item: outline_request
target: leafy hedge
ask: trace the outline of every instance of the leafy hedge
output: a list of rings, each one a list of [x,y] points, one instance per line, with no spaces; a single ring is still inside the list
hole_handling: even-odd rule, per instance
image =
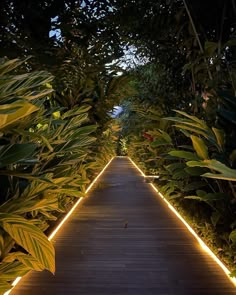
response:
[[[235,218],[236,202],[235,185],[236,181],[235,156],[235,149],[229,147],[228,143],[230,134],[226,134],[223,129],[210,126],[203,120],[182,111],[176,111],[176,116],[168,117],[159,117],[154,107],[145,110],[136,108],[135,114],[130,115],[139,132],[126,134],[126,149],[131,157],[150,175],[159,175],[160,177],[154,181],[158,188],[188,220],[196,230],[230,268],[235,276],[236,236],[236,222]]]
[[[17,276],[21,276],[33,269],[38,271],[46,269],[53,273],[55,272],[55,255],[53,246],[44,232],[48,230],[60,216],[68,211],[76,199],[84,196],[86,187],[96,173],[112,155],[113,145],[108,143],[112,134],[102,134],[99,143],[94,135],[98,125],[91,125],[88,113],[91,107],[85,104],[73,108],[68,110],[53,102],[51,98],[53,91],[51,84],[53,80],[52,75],[45,71],[31,72],[25,72],[27,65],[27,59],[21,60],[17,59],[11,60],[1,59],[0,64],[0,197],[0,282],[0,295],[11,287],[11,283]],[[108,142],[107,148],[99,151],[99,144],[103,145],[103,139]]]

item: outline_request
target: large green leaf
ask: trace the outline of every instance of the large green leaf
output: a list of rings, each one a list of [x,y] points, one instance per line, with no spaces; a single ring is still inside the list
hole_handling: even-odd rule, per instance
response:
[[[223,130],[222,129],[218,129],[213,127],[212,129],[215,135],[217,143],[221,150],[225,149],[224,148],[225,140],[225,134]]]
[[[0,168],[10,164],[16,163],[21,160],[23,160],[32,155],[32,154],[35,150],[37,146],[34,144],[29,143],[27,144],[18,144],[8,145],[0,147]]]
[[[61,151],[68,152],[75,151],[76,148],[80,149],[91,144],[95,141],[96,141],[96,137],[82,136],[77,139],[69,141],[61,148]]]
[[[208,132],[205,131],[195,126],[195,124],[187,124],[181,123],[183,124],[175,124],[175,128],[176,127],[181,130],[184,134],[188,134],[187,130],[188,131],[190,131],[197,134],[198,135],[200,135],[206,138],[206,139],[210,139],[210,137],[208,133]]]
[[[16,106],[13,104],[9,104],[5,105],[0,105],[0,114],[4,114],[5,115],[14,113],[22,107],[20,106]]]
[[[186,167],[185,170],[189,175],[194,176],[200,176],[206,172],[206,169],[201,167],[197,167],[193,166],[195,167]]]
[[[44,234],[42,233],[40,229],[25,219],[17,215],[13,214],[0,213],[0,222],[2,227],[16,242],[18,244],[24,248],[28,252],[40,263],[47,269],[54,273],[55,271],[55,256],[54,247]]]
[[[200,158],[206,160],[204,159],[208,159],[208,151],[207,147],[202,139],[196,136],[192,135],[189,137],[191,137],[192,143],[194,148],[196,152],[199,157]]]
[[[30,58],[32,57],[30,56],[29,56],[24,59],[17,59],[8,60],[5,58],[0,59],[0,76],[2,76],[18,67],[25,62]]]
[[[83,113],[87,113],[90,108],[91,110],[91,106],[85,105],[83,107],[82,105],[79,109],[75,110],[77,109],[70,110],[63,114],[62,117],[63,119],[68,118],[73,116],[73,117]]]
[[[26,179],[31,180],[31,181],[34,180],[41,182],[51,183],[51,182],[47,177],[43,176],[35,175],[24,173],[19,172],[12,170],[0,170],[0,175],[4,175],[13,176]]]
[[[168,133],[163,130],[159,129],[157,130],[159,131],[161,136],[166,140],[166,142],[172,143],[172,139]]]
[[[182,158],[188,160],[199,160],[199,157],[195,154],[191,152],[179,150],[173,150],[168,153],[169,154],[175,157]]]
[[[13,113],[4,114],[0,114],[0,129],[4,128],[9,125],[16,122],[25,117],[28,116],[34,112],[38,111],[39,109],[38,107],[28,102],[24,101],[18,101],[11,104],[12,108],[15,108],[15,112]],[[1,104],[0,106],[0,110],[1,110]],[[3,111],[4,109],[4,108],[2,109]]]
[[[38,262],[38,260],[31,256],[31,255],[20,252],[11,252],[13,253],[9,253],[5,258],[4,256],[3,262],[12,262],[16,260],[20,261],[23,264],[30,269],[37,271],[41,271],[44,270],[44,266]]]
[[[186,166],[185,163],[180,162],[176,162],[171,164],[170,164],[164,167],[166,168],[166,169],[172,173],[174,172],[183,170]]]
[[[210,129],[206,124],[205,122],[201,120],[194,116],[191,116],[183,112],[179,112],[179,113],[187,115],[185,116],[192,119],[188,119],[180,117],[168,117],[164,119],[176,122],[176,125],[181,125],[183,129],[186,128],[187,130],[187,127],[195,133],[204,134],[205,136],[211,134],[211,130]]]
[[[66,128],[63,131],[63,133],[68,135],[69,133],[70,135],[70,131],[73,131],[77,129],[81,126],[81,124],[86,122],[88,119],[88,115],[87,113],[83,113],[81,114],[80,114],[76,116],[71,119],[70,120],[67,124]]]
[[[7,262],[2,262],[0,265],[0,282],[7,281],[13,281],[16,277],[25,275],[30,269],[19,261],[14,261],[9,263]]]
[[[216,137],[214,133],[207,125],[205,121],[201,120],[194,116],[188,115],[187,113],[180,111],[175,111],[178,113],[183,116],[184,116],[184,118],[180,117],[169,117],[164,119],[176,122],[175,126],[185,133],[187,132],[185,131],[189,131],[195,134],[203,136],[204,138],[210,142],[215,145],[216,143]],[[186,136],[188,136],[187,133]]]
[[[59,189],[49,190],[49,192],[53,193],[64,194],[70,196],[76,197],[77,198],[84,197],[84,194],[78,190],[73,189],[69,188],[61,188]]]
[[[225,200],[226,199],[226,195],[223,193],[207,193],[203,194],[200,194],[196,196],[195,195],[187,196],[183,197],[186,199],[193,199],[201,201],[208,202],[206,203],[213,201]]]
[[[176,111],[179,115],[180,114],[185,117],[189,119],[194,122],[198,123],[200,126],[204,126],[204,128],[208,129],[208,128],[203,120],[199,119],[195,116],[190,115],[185,112],[179,110],[175,110],[175,113]]]
[[[37,142],[42,141],[42,143],[44,143],[47,148],[52,152],[53,152],[53,149],[49,141],[51,140],[49,137],[49,139],[42,135],[38,132],[36,133],[23,130],[19,129],[15,129],[14,131],[18,134],[22,135],[23,136],[29,137],[30,139],[35,141]]]
[[[26,73],[18,75],[7,75],[2,77],[1,80],[0,86],[1,100],[5,102],[10,98],[14,96],[30,100],[35,98],[34,93],[37,88],[37,87],[47,84],[45,83],[50,83],[52,81],[53,77],[50,73],[43,71],[38,71],[36,72]],[[45,95],[53,91],[52,90],[52,89],[47,89]],[[36,93],[36,97],[38,97],[39,93]]]
[[[79,129],[72,134],[72,138],[78,138],[76,137],[87,135],[93,132],[97,129],[97,126],[95,125],[88,125],[90,126],[86,126],[78,128]]]
[[[189,191],[193,191],[200,188],[204,187],[208,184],[206,182],[200,181],[194,181],[196,182],[191,182],[184,187],[183,191],[187,192]]]
[[[9,213],[20,214],[26,214],[27,212],[31,212],[35,210],[39,211],[59,211],[58,208],[58,196],[50,194],[47,189],[47,194],[42,198],[38,197],[39,193],[35,196],[30,195],[28,196],[25,194],[19,198],[18,197],[18,202],[14,202],[16,201],[11,199],[9,201],[3,204],[0,208],[2,210],[5,212]]]
[[[173,172],[173,179],[179,180],[188,178],[189,176],[189,174],[183,169],[178,171],[177,170],[174,174]]]
[[[187,165],[190,167],[197,167],[195,166],[201,167],[205,167],[220,173],[206,173],[201,176],[211,178],[217,179],[221,179],[231,181],[236,181],[236,169],[232,169],[228,167],[224,164],[216,160],[206,160],[202,161],[191,161],[187,162]]]
[[[157,139],[151,143],[152,148],[153,147],[156,147],[166,145],[170,145],[171,143],[164,138],[159,138]]]
[[[3,294],[10,289],[11,289],[12,286],[6,281],[2,281],[1,279],[0,284],[0,294]],[[1,273],[0,275],[0,280],[1,278]]]

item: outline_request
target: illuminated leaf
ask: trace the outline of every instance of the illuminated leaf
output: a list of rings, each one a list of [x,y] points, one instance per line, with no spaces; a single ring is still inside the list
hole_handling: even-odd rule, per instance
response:
[[[213,127],[212,129],[216,137],[217,142],[221,150],[223,150],[225,142],[225,134],[223,130],[219,129]]]
[[[208,157],[208,152],[207,147],[202,139],[196,136],[192,135],[190,137],[192,141],[193,146],[196,152],[199,157],[199,158],[203,159],[207,159]]]
[[[13,281],[16,277],[25,275],[30,269],[19,261],[14,261],[9,263],[7,262],[2,262],[0,265],[0,282],[7,281]]]
[[[31,255],[20,252],[12,252],[14,253],[9,253],[5,258],[4,256],[3,262],[12,262],[16,260],[20,261],[23,264],[30,269],[38,271],[40,271],[44,270],[44,266],[40,263],[39,264],[38,260],[31,256]]]
[[[217,179],[221,179],[231,181],[236,181],[236,169],[232,169],[228,167],[224,164],[216,160],[206,160],[202,161],[191,161],[187,162],[187,165],[190,167],[194,167],[196,166],[209,168],[210,169],[220,173],[206,173],[201,176],[211,178]]]
[[[188,160],[197,160],[200,158],[197,155],[191,152],[179,150],[172,150],[174,151],[169,151],[171,152],[167,153],[175,157],[182,158]]]
[[[11,289],[11,284],[10,284],[6,281],[4,281],[0,280],[0,290],[0,294],[3,294],[10,289]],[[1,273],[0,275],[0,279],[1,279]]]
[[[12,145],[9,145],[0,147],[0,168],[13,163],[17,163],[17,162],[26,158],[32,155],[36,148],[36,145],[34,144],[16,144]]]
[[[13,123],[14,123],[20,119],[25,117],[36,111],[40,110],[39,109],[38,107],[28,102],[16,102],[11,104],[12,106],[12,107],[16,108],[15,112],[14,113],[4,114],[0,114],[0,129],[5,127]],[[0,109],[1,111],[1,107],[0,105]]]
[[[0,221],[1,225],[6,232],[21,246],[33,256],[40,263],[47,269],[54,273],[55,271],[55,256],[54,249],[51,243],[47,238],[41,231],[40,229],[25,219],[17,215],[13,214],[0,213]]]

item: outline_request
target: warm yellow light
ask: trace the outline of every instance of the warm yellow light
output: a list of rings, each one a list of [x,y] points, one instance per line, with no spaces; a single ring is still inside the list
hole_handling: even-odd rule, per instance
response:
[[[65,222],[70,216],[77,207],[79,203],[83,200],[83,198],[79,198],[77,202],[75,204],[71,209],[60,223],[56,228],[50,235],[48,238],[50,240],[54,237],[59,230]],[[85,192],[87,194],[92,187],[96,182],[98,179],[104,172],[113,159],[113,157],[102,170],[92,182],[88,187]]]
[[[132,159],[128,157],[128,158],[136,168],[141,174],[144,178],[146,175],[144,173],[136,164]]]
[[[13,286],[17,286],[16,285],[21,279],[21,277],[19,277],[16,279],[15,280],[12,284]]]
[[[93,181],[86,190],[86,193],[88,193],[88,192],[92,187],[98,179],[104,172],[107,168],[114,158],[114,156],[107,164],[103,169]]]
[[[48,240],[52,240],[52,239],[56,234],[62,226],[70,216],[77,207],[79,203],[83,200],[83,198],[79,198],[78,200],[71,209],[66,215],[63,219],[51,234],[49,235]],[[92,182],[88,187],[85,192],[87,194],[92,187],[96,182],[98,179],[104,172],[114,158],[115,157],[113,157],[102,170]],[[4,293],[3,295],[9,295],[16,285],[18,284],[22,277],[18,277],[13,281],[12,286],[12,288]]]
[[[197,234],[192,228],[184,219],[179,213],[169,202],[157,188],[151,183],[149,183],[151,187],[155,190],[160,198],[165,202],[170,210],[179,218],[189,231],[197,240],[204,251],[208,253],[221,268],[224,272],[230,281],[236,286],[236,278],[234,277],[230,277],[230,271],[210,249],[204,242]],[[128,158],[141,174],[142,176],[146,177],[146,176],[140,168],[134,163],[132,159],[128,157]]]
[[[52,240],[52,239],[56,234],[62,226],[70,216],[76,208],[78,205],[83,199],[84,198],[79,198],[75,204],[71,209],[66,215],[63,219],[51,234],[49,235],[48,240]]]
[[[13,284],[12,284],[13,288],[4,293],[4,295],[6,295],[10,294],[10,293],[14,287],[16,285],[13,286]],[[18,280],[17,283],[20,281],[21,277],[18,277],[13,283],[16,281],[17,280]]]
[[[19,282],[22,278],[23,277],[18,277],[13,281],[12,286],[12,288],[3,294],[6,295],[10,294],[13,289]]]

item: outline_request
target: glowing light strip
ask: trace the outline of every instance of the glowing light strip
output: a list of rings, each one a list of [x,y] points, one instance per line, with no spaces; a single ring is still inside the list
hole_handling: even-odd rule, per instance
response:
[[[85,198],[79,198],[78,200],[71,209],[62,220],[52,233],[49,235],[48,240],[52,240],[52,239],[56,234],[62,226],[74,211],[77,208],[78,204]],[[85,194],[87,194],[96,182],[100,176],[101,176],[112,161],[115,158],[113,157],[106,165],[102,170],[92,182],[88,187],[85,192]],[[12,288],[4,293],[3,295],[9,295],[11,292],[20,281],[22,278],[23,277],[18,277],[13,281],[12,286]]]
[[[141,174],[144,178],[146,175],[144,173],[136,164],[129,156],[128,158],[136,168]]]
[[[3,295],[7,295],[11,293],[11,292],[14,288],[19,282],[22,278],[23,277],[18,277],[13,281],[12,286],[12,288],[4,293]]]
[[[86,190],[85,193],[87,194],[94,184],[95,184],[98,179],[104,172],[110,164],[114,158],[114,156],[106,165],[103,169],[93,181]]]
[[[207,252],[210,257],[217,263],[226,275],[228,279],[232,282],[235,287],[236,285],[236,278],[234,277],[230,277],[230,271],[222,262],[212,251],[197,234],[193,229],[185,220],[179,213],[169,202],[157,188],[151,183],[148,184],[155,190],[155,191],[159,196],[167,205],[172,212],[179,218],[189,231],[196,239],[199,243],[203,250]],[[143,172],[135,163],[132,159],[128,157],[128,158],[131,162],[137,169],[141,174],[142,176],[146,177],[146,176]]]

